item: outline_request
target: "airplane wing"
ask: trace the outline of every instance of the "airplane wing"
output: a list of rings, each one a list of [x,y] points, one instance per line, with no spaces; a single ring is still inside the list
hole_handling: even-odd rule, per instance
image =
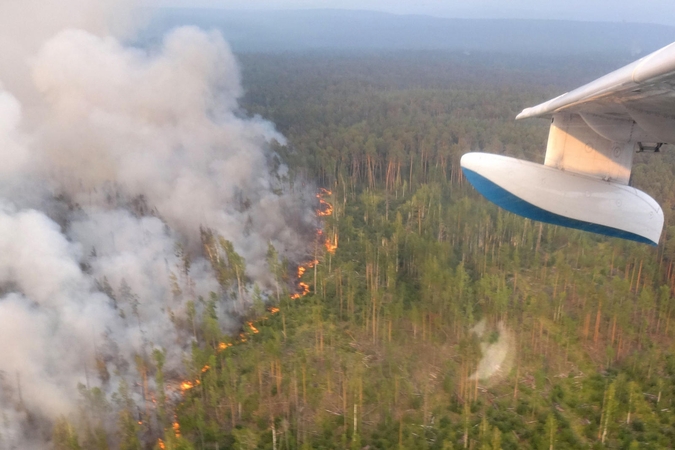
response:
[[[538,105],[523,110],[516,118],[546,117],[552,119],[544,166],[498,155],[471,153],[464,155],[461,164],[467,179],[488,199],[508,210],[532,219],[656,245],[660,237],[664,220],[660,206],[647,194],[629,186],[634,152],[646,149],[658,151],[664,143],[675,143],[675,42],[637,61],[581,87]]]
[[[560,112],[580,114],[595,131],[609,139],[621,141],[628,140],[650,142],[675,142],[675,73],[675,42],[635,62],[579,88],[536,106],[524,109],[515,119],[521,119],[533,117],[551,117]],[[635,122],[639,127],[633,127],[631,122]]]

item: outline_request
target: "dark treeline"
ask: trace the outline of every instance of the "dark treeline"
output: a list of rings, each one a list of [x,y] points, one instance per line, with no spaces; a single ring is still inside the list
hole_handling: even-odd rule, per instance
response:
[[[514,122],[513,118],[523,107],[538,103],[623,64],[609,58],[530,60],[501,56],[434,53],[368,55],[243,55],[246,112],[274,121],[289,141],[277,150],[290,165],[292,176],[312,180],[330,191],[322,198],[331,204],[314,257],[320,262],[299,273],[310,294],[292,300],[293,281],[272,247],[267,259],[278,288],[264,305],[259,292],[239,337],[225,337],[217,327],[218,308],[207,300],[185,320],[198,342],[185,366],[192,386],[175,405],[166,397],[161,352],[142,369],[156,380],[157,417],[154,432],[127,418],[128,448],[142,448],[137,436],[153,437],[152,446],[176,449],[373,449],[666,448],[675,440],[674,276],[675,228],[669,226],[657,248],[533,222],[502,211],[481,198],[462,177],[458,159],[469,150],[483,150],[543,161],[548,127],[545,121]],[[675,199],[675,158],[669,148],[661,154],[637,155],[632,182],[662,203],[668,224],[672,224]],[[233,255],[228,266],[210,258],[225,291],[242,295],[237,269],[245,264]],[[207,255],[226,253],[230,247],[205,231],[204,240]],[[322,241],[338,246],[333,254]]]

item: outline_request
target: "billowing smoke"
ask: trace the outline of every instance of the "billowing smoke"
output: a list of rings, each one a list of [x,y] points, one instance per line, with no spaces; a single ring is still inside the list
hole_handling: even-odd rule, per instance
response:
[[[144,50],[124,46],[114,33],[130,30],[126,2],[9,0],[0,4],[0,51],[4,60],[0,70],[0,378],[0,448],[44,448],[55,420],[75,414],[79,384],[102,387],[108,393],[115,391],[121,380],[134,376],[134,358],[160,348],[166,352],[168,372],[180,373],[182,359],[191,346],[192,334],[176,324],[185,315],[186,301],[217,294],[221,326],[236,325],[234,302],[219,285],[201,246],[200,230],[207,228],[230,241],[246,262],[247,279],[265,289],[272,285],[265,258],[270,242],[282,256],[298,262],[303,256],[314,219],[310,196],[289,188],[285,168],[270,149],[274,142],[285,142],[270,123],[258,118],[247,118],[237,107],[242,91],[236,60],[220,35],[186,27],[172,31],[156,49]]]

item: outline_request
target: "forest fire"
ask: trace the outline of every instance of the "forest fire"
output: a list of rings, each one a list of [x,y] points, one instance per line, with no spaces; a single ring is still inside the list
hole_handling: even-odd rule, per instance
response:
[[[332,195],[331,191],[322,188],[316,196],[319,198],[321,209],[317,210],[317,216],[330,216],[333,212],[333,206],[321,198],[325,195]],[[298,299],[310,293],[310,288],[309,284],[302,281],[297,281],[297,292],[291,295],[290,299]],[[319,260],[315,259],[297,266],[297,279],[300,280],[307,271],[319,264]],[[338,239],[337,234],[334,234],[332,239],[328,238],[323,241],[326,251],[332,254],[337,249],[338,243]],[[200,380],[190,381],[187,380],[180,383],[181,392],[185,392],[200,384]],[[220,353],[233,345],[233,343],[219,342],[216,351]],[[258,334],[259,330],[251,320],[245,323],[253,334]],[[239,343],[243,343],[247,342],[247,335],[243,332],[239,334]],[[272,314],[276,314],[281,310],[277,307],[271,306],[266,309]],[[317,232],[317,240],[321,243],[323,236],[323,232],[320,228]],[[201,373],[205,373],[210,369],[210,365],[206,365],[201,368]],[[176,422],[173,427],[177,426]]]
[[[316,196],[319,199],[320,207],[317,211],[317,216],[322,217],[329,216],[333,214],[333,205],[323,199],[324,196],[328,196],[333,195],[331,191],[324,188],[321,188],[319,192]]]
[[[180,387],[182,391],[186,391],[191,389],[194,388],[195,385],[196,384],[190,381],[183,381],[182,383],[181,381]]]
[[[320,203],[320,209],[316,211],[318,216],[321,217],[332,216],[334,209],[332,204],[326,201],[323,197],[328,195],[332,195],[332,192],[326,189],[322,188],[317,195]],[[324,238],[324,245],[328,253],[333,254],[336,250],[338,246],[338,237],[336,233],[334,233],[332,238]],[[319,238],[323,238],[323,230],[318,231]]]
[[[302,282],[297,282],[297,289],[300,291],[291,295],[290,299],[297,299],[306,295],[310,292],[309,284]],[[297,278],[300,279],[308,269],[312,268],[320,262],[316,259],[302,265],[298,266],[297,273]]]
[[[218,345],[218,352],[220,352],[224,350],[233,345],[232,343],[220,342]]]
[[[300,289],[300,292],[296,293],[291,296],[291,299],[297,299],[306,295],[310,292],[310,288],[308,284],[303,282],[299,282],[297,287]]]
[[[323,209],[321,209],[317,211],[317,215],[321,217],[328,216],[332,215],[333,211],[333,206],[329,203],[322,199],[319,200],[319,201],[322,208]]]
[[[290,299],[298,299],[310,293],[310,285],[300,280],[308,269],[314,268],[319,263],[319,259],[314,259],[298,266],[296,276],[298,281],[296,286],[297,292],[291,295]],[[317,243],[322,243],[328,253],[334,254],[338,246],[338,238],[337,233],[334,233],[332,238],[324,238],[323,230],[319,229],[316,236]],[[331,192],[325,189],[321,189],[317,196],[319,199],[320,207],[317,211],[317,216],[322,217],[333,215],[333,206],[322,198],[325,195],[331,195]],[[184,393],[192,389],[200,384],[200,379],[193,381],[184,381],[180,383],[180,390]],[[215,350],[219,353],[234,345],[233,343],[219,342]],[[253,334],[258,334],[259,330],[251,320],[245,323]],[[176,420],[172,426],[177,438],[180,436],[180,426]],[[267,311],[272,314],[280,313],[280,308],[273,306],[268,306]],[[244,343],[248,341],[247,336],[243,331],[239,336],[238,343]],[[206,365],[201,368],[201,374],[210,370],[210,365]],[[158,448],[165,448],[164,441],[158,440]]]
[[[331,216],[334,211],[334,206],[323,198],[332,195],[331,191],[321,187],[316,196],[319,200],[320,206],[316,213],[318,217],[324,217]],[[317,241],[322,243],[328,253],[334,254],[338,246],[338,237],[336,233],[330,238],[324,238],[323,230],[317,229]],[[297,287],[298,292],[291,295],[290,299],[298,299],[306,295],[310,292],[310,288],[308,284],[298,280]],[[297,266],[297,279],[300,280],[307,270],[314,267],[320,262],[316,259],[311,261]]]
[[[319,260],[314,259],[297,267],[297,292],[291,295],[290,299],[298,299],[309,294],[310,290],[309,284],[302,281],[299,281],[308,270],[319,264]],[[325,189],[321,189],[317,196],[322,207],[316,212],[319,217],[331,216],[333,212],[333,206],[321,198],[325,195],[331,195],[330,191]],[[327,252],[333,254],[337,248],[338,244],[338,239],[337,234],[333,234],[333,239],[329,238],[323,239],[323,231],[319,229],[317,232],[317,242],[322,242]],[[188,380],[180,382],[180,390],[184,393],[192,389],[200,384],[200,380],[198,379],[193,382]],[[216,349],[218,353],[222,352],[233,345],[233,343],[219,342]],[[258,334],[259,330],[251,320],[245,323],[253,334]],[[173,422],[173,428],[178,438],[180,435],[180,427],[178,422]],[[243,331],[239,336],[238,343],[244,343],[248,340],[246,335]],[[267,307],[268,313],[275,314],[281,310],[274,306]],[[210,370],[210,365],[206,365],[201,368],[201,374]],[[164,444],[161,440],[157,443],[159,448],[163,448]]]
[[[334,254],[338,247],[338,238],[337,234],[335,234],[333,239],[326,239],[324,243],[327,252],[331,254]]]

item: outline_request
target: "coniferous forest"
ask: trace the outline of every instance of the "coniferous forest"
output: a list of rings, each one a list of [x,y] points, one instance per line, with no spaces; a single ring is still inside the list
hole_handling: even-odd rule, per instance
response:
[[[121,448],[204,449],[520,449],[671,448],[675,439],[675,226],[675,155],[668,145],[658,154],[636,154],[631,184],[653,196],[663,207],[667,225],[657,248],[534,222],[503,211],[482,198],[464,179],[458,162],[464,152],[482,150],[543,162],[548,130],[547,120],[514,121],[520,110],[574,88],[628,62],[619,56],[587,55],[555,58],[442,52],[340,53],[239,54],[246,89],[241,114],[272,120],[288,142],[275,148],[288,170],[290,184],[315,186],[321,228],[304,263],[284,261],[270,245],[267,262],[277,290],[266,294],[245,282],[245,262],[226,241],[205,228],[201,242],[225,294],[254,299],[237,332],[227,333],[217,326],[220,312],[215,298],[186,299],[188,315],[175,320],[196,338],[192,353],[184,362],[186,379],[164,372],[164,354],[157,349],[150,359],[137,361],[138,384],[123,387],[116,396]],[[53,429],[56,448],[108,448],[98,417],[109,406],[99,390],[83,388],[81,404],[89,427],[77,434],[65,420]],[[184,272],[173,281],[177,296],[189,289],[189,255],[184,255]],[[142,390],[150,406],[139,407],[130,400],[131,390]]]

